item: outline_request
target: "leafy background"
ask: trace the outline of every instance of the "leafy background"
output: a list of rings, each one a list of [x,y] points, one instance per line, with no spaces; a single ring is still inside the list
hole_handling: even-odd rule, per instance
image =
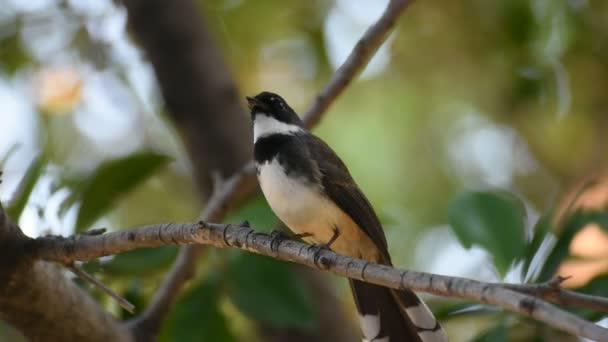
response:
[[[491,281],[529,282],[546,280],[556,273],[573,276],[566,285],[585,292],[608,296],[607,277],[608,262],[605,207],[608,191],[604,162],[607,142],[608,36],[608,3],[593,0],[477,1],[457,2],[415,2],[402,18],[398,27],[361,77],[335,104],[315,132],[328,141],[343,158],[381,216],[395,261],[398,266]],[[28,235],[67,234],[95,227],[114,229],[149,223],[194,220],[203,205],[194,193],[189,163],[178,138],[163,116],[164,109],[150,64],[126,32],[126,10],[112,1],[0,0],[0,166],[4,172],[0,198]],[[367,0],[345,1],[214,0],[197,2],[243,94],[253,94],[266,89],[282,93],[297,110],[303,110],[334,71],[365,28],[378,16],[387,1]],[[298,282],[290,265],[232,250],[209,250],[199,267],[197,280],[191,284],[162,330],[162,341],[259,341],[252,317],[272,325],[315,329],[317,324],[307,287]],[[488,307],[452,300],[426,297],[455,341],[554,340],[573,339],[534,322]],[[176,254],[176,247],[138,250],[85,264],[86,268],[136,304],[139,311],[144,307]],[[279,223],[260,196],[233,213],[227,221],[249,220],[255,228],[269,230]],[[343,278],[331,281],[347,309],[353,307]],[[91,289],[95,297],[119,318],[131,317],[104,296]],[[8,326],[0,325],[0,337],[11,342],[18,338]],[[580,314],[600,322],[602,315],[580,310]]]

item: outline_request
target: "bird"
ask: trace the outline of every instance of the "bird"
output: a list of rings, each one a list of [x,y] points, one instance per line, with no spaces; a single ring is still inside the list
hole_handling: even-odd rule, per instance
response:
[[[386,240],[381,223],[369,201],[353,179],[346,165],[327,143],[307,130],[300,118],[281,96],[271,92],[265,91],[253,97],[246,96],[253,124],[254,147],[253,152],[257,175],[261,190],[273,212],[290,230],[309,243],[329,248],[337,253],[385,265],[392,266]],[[357,280],[349,279],[351,289],[358,312],[364,342],[398,342],[402,341],[439,342],[448,340],[447,335],[426,305],[409,289],[395,290]]]

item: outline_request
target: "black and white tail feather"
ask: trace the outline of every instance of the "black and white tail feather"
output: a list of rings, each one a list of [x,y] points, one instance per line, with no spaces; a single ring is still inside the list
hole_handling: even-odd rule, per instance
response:
[[[392,266],[383,229],[370,203],[355,183],[343,162],[325,142],[305,130],[299,117],[280,96],[266,91],[248,99],[254,125],[254,156],[261,187],[268,202],[279,218],[291,229],[298,233],[308,233],[311,237],[308,241],[316,243],[326,243],[333,229],[337,228],[340,234],[331,248],[339,253]],[[359,315],[364,342],[448,342],[448,337],[425,304],[411,290],[395,290],[355,280],[349,280]]]
[[[395,290],[355,280],[349,280],[360,318],[360,323],[363,334],[363,342],[370,342],[409,341],[416,342],[433,342],[448,341],[447,336],[426,305],[410,290]]]

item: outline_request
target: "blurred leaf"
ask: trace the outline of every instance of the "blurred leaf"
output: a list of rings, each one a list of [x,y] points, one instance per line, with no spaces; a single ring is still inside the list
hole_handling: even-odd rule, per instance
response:
[[[317,323],[310,294],[307,287],[300,281],[292,265],[263,256],[240,252],[234,257],[229,266],[229,296],[237,307],[250,317],[255,317],[256,320],[270,323],[282,327],[294,327],[302,329],[314,329]]]
[[[218,277],[211,275],[189,291],[180,299],[163,328],[160,341],[198,342],[203,341],[224,342],[235,341],[235,338],[228,327],[227,321],[223,314],[218,310],[219,282]]]
[[[135,306],[135,312],[131,313],[123,308],[121,308],[120,316],[122,320],[126,320],[134,317],[138,315],[142,311],[145,306],[146,302],[143,292],[142,286],[140,280],[136,278],[130,281],[128,286],[126,290],[121,296]]]
[[[579,288],[573,289],[574,291],[590,295],[604,297],[608,297],[608,275],[600,275],[589,282],[585,285]],[[584,317],[585,319],[593,321],[597,321],[605,317],[605,313],[600,311],[591,309],[583,308],[577,308],[575,311],[576,314]]]
[[[578,292],[597,296],[608,297],[608,275],[603,275],[593,279],[593,280],[584,286],[575,290]]]
[[[590,221],[596,223],[606,232],[608,232],[608,211],[594,211],[588,213]]]
[[[512,93],[513,100],[513,104],[517,104],[529,101],[538,100],[543,94],[546,82],[548,82],[547,77],[539,68],[532,66],[528,66],[521,70],[514,81]]]
[[[519,199],[509,193],[500,191],[484,191],[480,192],[465,192],[455,197],[449,205],[449,221],[460,242],[468,249],[474,244],[480,245],[491,253],[494,257],[494,261],[499,272],[504,274],[514,259],[521,257],[525,246],[525,226],[524,221],[525,209]]]
[[[101,269],[101,263],[99,259],[92,259],[82,264],[81,267],[84,271],[90,274],[94,274],[98,273]]]
[[[15,193],[15,197],[11,201],[6,209],[9,216],[13,218],[16,222],[19,218],[28,201],[34,187],[41,175],[46,165],[46,160],[40,156],[38,156],[33,160],[21,181]]]
[[[19,34],[13,34],[7,38],[0,40],[0,68],[9,73],[12,74],[20,68],[25,65],[29,62],[29,58],[21,43]]]
[[[119,276],[127,276],[138,275],[158,271],[171,264],[177,254],[178,250],[178,246],[164,246],[155,248],[146,248],[138,249],[116,255],[112,260],[104,264],[103,268],[106,273]]]
[[[534,15],[531,7],[529,1],[521,0],[513,0],[505,2],[507,3],[504,13],[504,23],[505,31],[511,40],[515,45],[520,46],[527,44],[533,37],[534,32],[537,28]]]
[[[586,225],[590,223],[597,223],[604,227],[606,227],[608,219],[608,213],[604,212],[578,210],[569,216],[563,219],[559,229],[556,243],[544,264],[540,273],[539,280],[544,281],[550,279],[555,273],[561,263],[569,254],[569,246],[574,236]]]
[[[269,231],[275,228],[279,221],[272,211],[267,203],[265,198],[260,194],[232,213],[228,217],[225,221],[228,222],[241,222],[246,220],[249,221],[250,225],[258,231]]]
[[[491,328],[483,332],[472,341],[479,342],[506,342],[508,339],[509,331],[504,324],[499,323]]]
[[[547,236],[550,230],[551,226],[551,219],[553,215],[553,211],[549,211],[549,212],[540,217],[534,227],[532,240],[527,244],[524,254],[522,270],[522,279],[528,279],[528,274],[531,263],[538,251],[540,246]]]
[[[151,152],[141,152],[122,158],[106,162],[99,166],[98,168],[84,184],[78,197],[81,199],[81,203],[76,222],[76,231],[79,232],[85,230],[92,224],[103,214],[112,207],[121,196],[125,194],[148,178],[156,171],[169,162],[170,158],[164,155]]]

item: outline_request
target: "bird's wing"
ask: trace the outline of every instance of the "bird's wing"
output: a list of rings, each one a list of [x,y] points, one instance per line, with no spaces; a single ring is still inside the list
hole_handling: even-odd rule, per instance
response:
[[[333,150],[323,141],[313,135],[307,135],[307,139],[313,140],[308,144],[313,160],[317,161],[321,177],[322,184],[328,197],[334,202],[365,232],[378,248],[386,263],[390,263],[390,259],[388,254],[386,238],[379,220],[369,201],[361,191],[352,178],[346,166]]]

